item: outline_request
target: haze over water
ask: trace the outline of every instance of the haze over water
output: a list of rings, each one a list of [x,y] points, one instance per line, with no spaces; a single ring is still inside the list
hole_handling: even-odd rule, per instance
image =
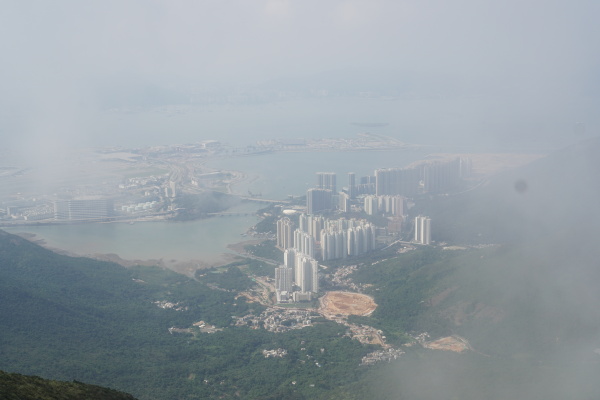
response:
[[[531,143],[505,141],[499,144],[489,140],[490,131],[505,129],[523,129],[523,122],[513,126],[489,123],[481,120],[464,118],[455,102],[448,99],[381,99],[350,97],[336,97],[317,99],[300,99],[245,105],[171,106],[139,109],[131,111],[115,110],[102,112],[95,125],[94,144],[98,146],[137,148],[162,144],[189,143],[212,139],[233,147],[251,145],[260,140],[276,140],[334,138],[355,138],[358,133],[369,132],[393,137],[409,144],[421,144],[421,147],[390,151],[302,152],[273,153],[242,157],[228,157],[210,160],[206,166],[217,169],[242,171],[248,179],[233,187],[235,193],[246,195],[250,192],[271,199],[285,199],[288,195],[301,196],[316,183],[315,173],[321,171],[337,172],[338,190],[347,185],[347,172],[355,172],[357,177],[372,175],[375,168],[403,167],[434,152],[447,151],[469,152],[488,151],[492,147],[497,151],[526,151]],[[243,240],[242,234],[257,221],[255,217],[228,217],[181,223],[160,222],[131,225],[119,224],[65,225],[13,228],[11,232],[31,232],[46,240],[48,245],[79,254],[114,253],[125,259],[203,260],[214,263],[227,249],[227,245]],[[553,121],[550,137],[555,139],[544,141],[544,148],[556,148],[572,128],[562,116]],[[259,208],[257,204],[245,204],[241,209],[251,212]],[[468,103],[475,106],[477,99],[462,99],[461,107]],[[383,126],[360,126],[353,123],[379,123]],[[477,140],[479,131],[488,140]],[[427,118],[429,111],[437,118]]]
[[[33,233],[46,241],[48,246],[66,250],[73,253],[83,255],[114,253],[127,260],[137,259],[142,260],[157,259],[185,261],[190,260],[201,260],[209,263],[218,261],[223,253],[229,252],[227,245],[248,239],[241,235],[259,220],[253,215],[227,217],[218,217],[186,222],[148,222],[131,225],[124,223],[33,226],[23,226],[6,229],[12,233],[19,232]],[[425,156],[425,150],[392,150],[382,151],[320,152],[274,153],[252,156],[215,159],[208,163],[210,167],[229,170],[238,170],[247,174],[247,180],[233,187],[234,192],[247,196],[248,190],[267,199],[285,199],[288,195],[303,196],[308,188],[316,184],[315,171],[333,171],[338,173],[338,189],[347,185],[347,172],[355,172],[358,178],[363,175],[372,174],[374,169],[380,167],[404,166]],[[264,206],[258,203],[244,203],[231,209],[232,212],[251,213]]]
[[[251,145],[261,140],[284,139],[354,138],[358,133],[368,132],[386,135],[407,143],[438,146],[468,148],[472,150],[491,149],[506,151],[531,147],[551,149],[564,145],[571,139],[574,124],[579,116],[590,112],[573,104],[556,114],[539,116],[533,111],[520,110],[526,115],[522,118],[507,118],[502,103],[510,102],[510,98],[495,98],[482,106],[482,99],[474,97],[453,98],[429,96],[424,98],[372,98],[350,97],[310,98],[265,102],[257,104],[178,105],[126,111],[108,110],[96,116],[94,123],[86,127],[89,132],[82,139],[95,146],[108,147],[114,146],[133,147],[188,143],[206,140],[217,140],[233,146]],[[353,123],[383,123],[388,125],[376,127],[357,126]],[[485,117],[479,113],[485,108]]]

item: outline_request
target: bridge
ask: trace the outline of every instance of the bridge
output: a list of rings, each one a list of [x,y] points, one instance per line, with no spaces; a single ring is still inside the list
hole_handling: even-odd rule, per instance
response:
[[[246,201],[251,201],[265,203],[277,204],[278,203],[289,204],[292,203],[288,200],[277,200],[267,199],[255,197],[249,197],[247,196],[235,195],[239,198]]]
[[[246,212],[248,213],[240,212],[218,212],[216,213],[208,213],[205,215],[212,216],[216,216],[220,217],[229,216],[253,216],[257,214],[253,212]]]

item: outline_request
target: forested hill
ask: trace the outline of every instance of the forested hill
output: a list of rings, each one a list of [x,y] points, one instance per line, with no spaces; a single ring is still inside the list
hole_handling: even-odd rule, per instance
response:
[[[157,267],[139,267],[126,269],[117,264],[84,258],[75,258],[57,254],[19,237],[0,231],[0,366],[1,370],[61,380],[76,380],[127,391],[140,398],[153,399],[172,398],[189,375],[189,357],[180,357],[183,350],[191,357],[187,336],[169,334],[170,327],[188,328],[200,320],[219,326],[229,325],[232,316],[248,313],[249,305],[242,299],[235,301],[235,293],[212,289],[192,279]],[[165,303],[178,304],[172,308],[158,306]]]
[[[136,400],[133,396],[122,392],[93,385],[90,385],[75,381],[73,382],[67,382],[48,380],[33,376],[28,376],[0,371],[0,397],[4,400],[114,400]]]
[[[572,344],[591,352],[600,345],[600,312],[596,305],[600,303],[600,247],[597,243],[600,212],[597,202],[600,197],[600,140],[596,138],[579,143],[543,158],[525,167],[491,178],[486,186],[455,196],[442,196],[433,200],[425,199],[417,206],[428,209],[432,217],[432,229],[437,239],[459,244],[483,242],[493,246],[477,250],[445,251],[437,249],[423,250],[357,273],[356,278],[375,285],[373,293],[383,306],[374,313],[375,318],[393,298],[402,298],[405,303],[412,295],[414,303],[406,303],[412,311],[407,315],[407,307],[397,307],[396,320],[402,320],[406,329],[435,329],[442,333],[458,333],[469,336],[478,343],[481,351],[493,353],[542,353]],[[397,295],[385,295],[393,290]]]
[[[362,357],[373,349],[347,337],[343,326],[318,318],[313,321],[314,326],[279,334],[260,329],[232,326],[232,317],[261,312],[265,308],[254,303],[248,303],[222,283],[244,284],[234,266],[221,275],[233,279],[225,283],[218,279],[203,283],[169,271],[151,267],[124,268],[116,264],[55,254],[23,239],[0,231],[0,370],[66,381],[74,380],[124,391],[144,400],[229,398],[264,399],[304,399],[359,398],[346,392],[348,384],[359,381],[366,369],[359,367]],[[266,358],[263,350],[286,349],[287,357]],[[201,321],[218,327],[211,333],[202,332],[194,324]],[[218,280],[222,287],[214,286]]]

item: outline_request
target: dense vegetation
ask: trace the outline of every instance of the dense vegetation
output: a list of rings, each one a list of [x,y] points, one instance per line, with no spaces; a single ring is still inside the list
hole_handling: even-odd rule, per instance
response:
[[[245,250],[252,255],[274,261],[280,264],[283,264],[283,252],[276,247],[276,240],[265,240],[255,245],[249,245],[245,246]]]
[[[233,292],[240,292],[249,289],[253,284],[250,278],[238,268],[235,266],[231,266],[223,270],[212,269],[205,271],[200,275],[198,275],[198,279],[209,284],[213,284],[222,289]]]
[[[199,194],[184,194],[178,195],[175,199],[175,204],[178,209],[176,216],[173,219],[177,221],[182,221],[198,219],[207,217],[207,214],[220,212],[224,211],[238,203],[239,199],[234,196],[218,192],[204,192]]]
[[[157,267],[139,267],[127,269],[111,263],[58,255],[17,237],[1,232],[0,237],[0,318],[3,322],[0,350],[0,369],[53,379],[82,381],[126,391],[141,399],[209,398],[237,394],[244,398],[326,398],[338,392],[338,385],[355,381],[362,373],[356,367],[369,348],[344,336],[344,328],[334,323],[320,322],[314,327],[281,334],[230,326],[231,316],[260,311],[262,307],[234,298],[235,293],[223,288],[211,289],[205,284]],[[208,278],[218,285],[247,286],[248,278],[235,266]],[[201,320],[229,328],[212,334],[201,333],[191,325]],[[285,358],[265,358],[261,350],[280,348],[289,351]],[[172,308],[158,307],[168,301]],[[170,326],[181,330],[169,333]]]
[[[133,396],[118,391],[84,383],[75,381],[71,382],[67,382],[48,380],[33,376],[28,376],[0,371],[0,397],[4,400],[79,400],[83,399],[90,400],[135,400]]]

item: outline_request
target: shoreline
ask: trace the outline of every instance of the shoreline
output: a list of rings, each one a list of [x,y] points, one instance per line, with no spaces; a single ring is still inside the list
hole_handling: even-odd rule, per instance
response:
[[[115,263],[127,268],[135,266],[155,266],[173,271],[187,276],[193,279],[197,270],[204,269],[226,265],[239,260],[243,257],[245,257],[243,248],[247,245],[259,243],[264,239],[258,239],[248,240],[236,243],[228,244],[227,248],[233,251],[233,253],[223,252],[215,259],[209,261],[200,259],[189,259],[185,260],[171,259],[125,259],[114,253],[102,253],[80,254],[64,249],[48,245],[45,239],[33,233],[25,232],[18,232],[13,234],[53,252],[70,257],[79,258],[88,258],[102,261]]]

